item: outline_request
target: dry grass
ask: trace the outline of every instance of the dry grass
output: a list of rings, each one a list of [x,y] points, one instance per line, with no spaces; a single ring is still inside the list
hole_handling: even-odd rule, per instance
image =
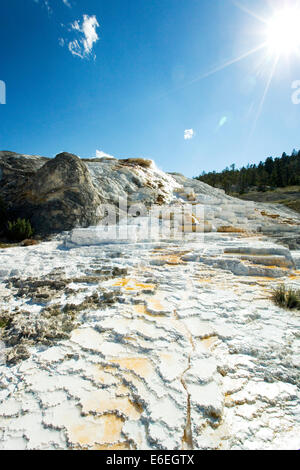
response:
[[[293,310],[300,310],[300,290],[287,289],[285,285],[279,285],[281,286],[275,288],[272,293],[272,299],[275,304],[280,307]]]
[[[234,193],[232,195],[239,198],[244,200],[248,200],[258,202],[281,204],[295,211],[300,213],[300,186],[289,186],[291,187],[279,188],[273,191],[259,192],[251,192],[241,195]]]
[[[1,243],[0,243],[0,249],[12,248],[18,246],[18,244]]]
[[[222,226],[217,229],[218,233],[245,233],[245,229],[244,231],[243,229],[231,226]]]
[[[31,239],[26,239],[22,241],[21,246],[26,247],[38,245],[39,243],[38,241]]]
[[[144,168],[150,168],[152,165],[152,161],[150,160],[139,158],[130,158],[128,159],[123,159],[119,160],[119,163],[123,165],[138,166],[140,166]]]

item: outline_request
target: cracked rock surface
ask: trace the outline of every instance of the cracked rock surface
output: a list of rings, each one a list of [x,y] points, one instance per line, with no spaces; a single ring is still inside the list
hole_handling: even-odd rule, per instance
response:
[[[278,281],[276,277],[267,277],[259,274],[240,276],[231,271],[227,260],[224,265],[205,262],[217,251],[255,252],[268,246],[271,254],[277,245],[267,244],[254,236],[245,238],[235,235],[212,233],[199,240],[198,234],[191,234],[181,241],[157,241],[135,244],[63,247],[60,241],[47,242],[35,247],[17,248],[0,251],[2,265],[11,270],[13,277],[0,285],[2,307],[11,315],[13,327],[1,328],[8,354],[16,334],[22,330],[27,353],[20,351],[16,363],[0,365],[0,449],[252,449],[299,448],[299,314],[275,307],[269,299],[269,291]],[[37,328],[51,308],[59,311],[57,318],[69,312],[75,320],[64,338],[54,335],[60,327],[59,321],[49,322]],[[285,272],[285,281],[299,286],[300,273],[295,269]],[[48,295],[42,299],[31,293],[32,285],[47,290]],[[277,246],[286,260],[291,254]],[[42,283],[32,279],[33,266],[35,275]],[[39,339],[39,335],[47,337],[48,342]]]

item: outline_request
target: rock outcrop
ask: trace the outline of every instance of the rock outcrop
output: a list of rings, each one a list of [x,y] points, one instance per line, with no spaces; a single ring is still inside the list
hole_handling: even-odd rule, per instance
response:
[[[101,213],[97,208],[103,203],[94,186],[89,172],[86,166],[77,156],[66,153],[58,154],[53,160],[50,160],[37,171],[32,180],[24,190],[23,197],[26,202],[22,208],[24,213],[28,214],[34,226],[46,233],[58,231],[68,230],[76,226],[81,226],[86,227],[92,224],[96,224],[101,219]]]
[[[67,153],[61,153],[53,159],[48,159],[43,157],[22,155],[11,152],[0,152],[0,195],[6,203],[12,217],[25,217],[30,219],[37,233],[47,234],[67,230],[77,227],[85,227],[96,224],[103,218],[105,211],[104,204],[111,204],[118,206],[120,199],[131,205],[141,203],[148,205],[152,204],[169,202],[173,195],[173,191],[178,185],[172,177],[158,170],[152,161],[140,159],[117,160],[113,159],[107,159],[83,160],[74,155]]]
[[[0,164],[2,171],[1,192],[10,209],[13,214],[20,215],[31,220],[32,224],[38,232],[48,233],[71,229],[77,226],[86,226],[97,223],[99,219],[97,208],[102,202],[94,187],[87,167],[77,156],[63,152],[55,158],[46,160],[40,157],[30,157],[10,155],[0,156]],[[12,186],[15,181],[17,186]]]

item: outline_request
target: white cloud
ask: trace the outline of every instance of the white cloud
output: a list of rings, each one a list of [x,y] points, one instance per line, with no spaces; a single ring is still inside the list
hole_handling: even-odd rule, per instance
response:
[[[50,5],[49,0],[41,0],[42,7],[43,5],[47,10],[50,15],[53,11]],[[39,0],[34,0],[35,3],[40,3]]]
[[[114,157],[113,156],[106,153],[100,150],[96,150],[96,158],[116,158]]]
[[[188,129],[184,131],[184,139],[187,140],[191,140],[195,135],[195,133],[193,129]]]
[[[52,10],[50,4],[50,0],[41,0],[41,3],[47,8],[48,12],[52,12]],[[72,8],[72,6],[69,0],[62,0],[62,1],[67,7]],[[40,0],[34,0],[35,3],[40,3]]]
[[[220,120],[219,122],[219,126],[220,128],[224,126],[227,122],[228,120],[227,116],[223,116]]]
[[[99,39],[97,32],[97,28],[99,25],[96,16],[83,15],[83,19],[82,22],[78,21],[78,20],[71,24],[71,29],[79,33],[79,38],[69,42],[68,47],[71,53],[83,59],[88,57],[91,55],[94,45]]]
[[[71,42],[69,42],[68,47],[69,51],[73,54],[71,55],[76,55],[80,57],[80,58],[84,58],[84,56],[82,54],[82,48],[78,41],[79,40],[75,40]]]

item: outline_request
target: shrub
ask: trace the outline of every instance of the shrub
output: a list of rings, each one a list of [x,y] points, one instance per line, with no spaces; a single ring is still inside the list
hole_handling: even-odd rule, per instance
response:
[[[34,231],[29,221],[29,220],[18,218],[17,220],[12,222],[10,220],[8,223],[7,230],[7,234],[8,238],[12,241],[18,241],[18,242],[22,241],[26,239],[30,239],[33,235]]]
[[[0,317],[0,329],[4,329],[6,328],[8,324],[8,320],[2,319]]]
[[[286,304],[287,308],[292,309],[299,309],[300,311],[300,291],[297,291],[289,290],[286,295]]]
[[[273,290],[272,295],[272,299],[275,304],[283,308],[292,309],[296,309],[300,310],[300,290],[287,289],[284,285],[281,285]]]
[[[273,290],[272,295],[272,299],[275,304],[282,307],[285,306],[285,302],[286,290],[285,286],[283,286],[281,285]]]

